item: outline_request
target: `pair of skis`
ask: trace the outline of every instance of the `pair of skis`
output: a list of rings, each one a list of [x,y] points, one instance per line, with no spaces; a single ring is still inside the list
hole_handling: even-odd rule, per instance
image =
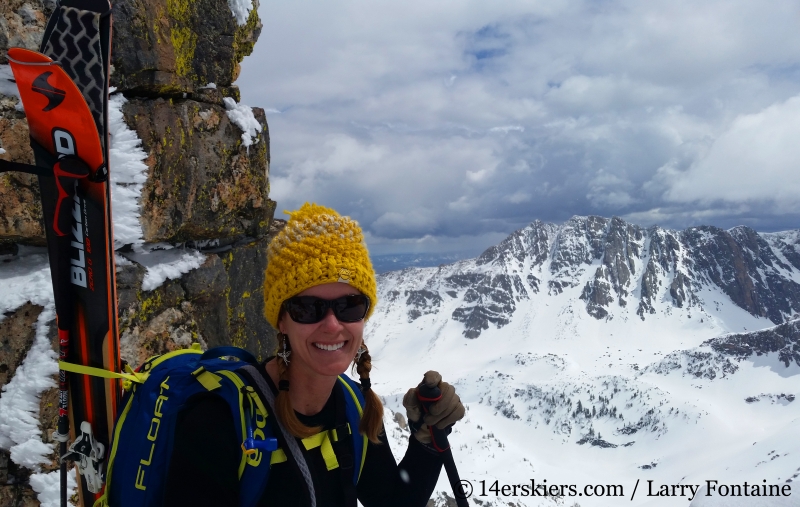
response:
[[[0,161],[0,172],[17,171],[38,175],[56,310],[61,361],[120,372],[114,253],[108,166],[107,108],[111,33],[111,7],[107,0],[60,0],[47,25],[39,52],[18,48],[9,49],[8,57],[27,117],[36,166]],[[70,373],[61,370],[59,374],[59,419],[54,438],[60,442],[62,506],[66,507],[67,461],[74,461],[79,471],[79,499],[82,506],[91,506],[102,493],[104,485],[104,462],[116,414],[120,390],[118,381]]]

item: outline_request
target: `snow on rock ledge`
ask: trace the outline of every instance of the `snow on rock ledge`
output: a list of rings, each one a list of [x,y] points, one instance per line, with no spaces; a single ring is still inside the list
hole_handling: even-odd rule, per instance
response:
[[[206,259],[206,255],[198,251],[179,248],[171,248],[149,251],[141,250],[134,254],[125,254],[129,259],[146,268],[146,272],[140,289],[147,291],[151,291],[157,288],[169,279],[178,279],[183,275],[201,266]]]
[[[244,132],[241,137],[244,146],[248,148],[252,145],[258,143],[259,137],[262,127],[253,114],[252,108],[243,104],[237,104],[235,100],[229,97],[225,97],[224,102],[228,118]]]
[[[235,19],[238,25],[241,26],[245,25],[253,8],[253,0],[228,0],[228,4]]]

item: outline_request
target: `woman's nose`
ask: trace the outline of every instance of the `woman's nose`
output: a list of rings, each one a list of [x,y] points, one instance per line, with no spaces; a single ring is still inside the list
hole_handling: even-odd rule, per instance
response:
[[[342,325],[334,314],[332,309],[328,309],[328,310],[324,317],[322,321],[322,326],[324,329],[331,330],[338,329],[342,327]]]

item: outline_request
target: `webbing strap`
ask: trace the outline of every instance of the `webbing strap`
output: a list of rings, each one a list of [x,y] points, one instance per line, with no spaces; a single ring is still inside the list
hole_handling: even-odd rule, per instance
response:
[[[71,363],[63,361],[59,361],[59,369],[69,372],[105,378],[127,380],[139,384],[144,383],[150,373],[144,372],[120,373],[104,369]]]
[[[333,449],[329,435],[329,431],[326,430],[301,440],[306,450],[314,449],[320,447],[322,455],[326,465],[327,470],[329,471],[339,467],[338,461]]]
[[[254,403],[258,411],[262,414],[265,419],[268,417],[269,413],[256,393],[252,386],[247,385],[244,389],[252,403]]]
[[[221,382],[220,384],[221,377],[211,372],[204,369],[204,367],[200,367],[191,374],[196,377],[196,379],[206,390],[211,391],[221,387]]]
[[[286,462],[287,461],[287,457],[283,449],[279,448],[271,453],[270,461],[270,465]]]
[[[333,442],[338,442],[340,438],[344,438],[345,431],[347,436],[351,435],[352,433],[349,422],[337,427],[329,430],[330,437]],[[340,437],[338,432],[339,432],[340,428],[344,434]]]

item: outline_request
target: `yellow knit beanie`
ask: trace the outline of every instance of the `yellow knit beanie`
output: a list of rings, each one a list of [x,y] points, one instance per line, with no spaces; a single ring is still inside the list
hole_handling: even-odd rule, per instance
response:
[[[314,286],[335,282],[346,282],[370,298],[371,304],[366,318],[370,317],[377,303],[377,290],[374,271],[363,238],[363,233],[357,222],[328,208],[314,204],[305,203],[300,209],[293,212],[284,212],[291,216],[285,226],[269,243],[264,286],[265,315],[268,322],[277,330],[280,307],[284,301]]]

